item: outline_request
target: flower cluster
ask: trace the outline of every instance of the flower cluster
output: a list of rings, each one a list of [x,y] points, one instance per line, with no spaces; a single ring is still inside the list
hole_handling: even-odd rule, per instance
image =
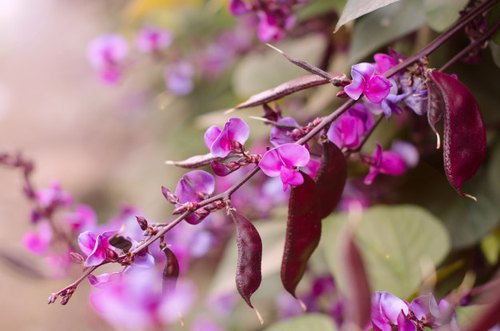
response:
[[[278,1],[274,0],[258,1],[232,0],[229,3],[229,10],[232,15],[238,16],[253,13],[257,18],[257,29],[259,39],[266,42],[273,41],[279,41],[284,38],[286,32],[294,26],[296,19],[295,15],[293,13],[293,7],[298,4],[307,2],[303,0],[284,0]]]

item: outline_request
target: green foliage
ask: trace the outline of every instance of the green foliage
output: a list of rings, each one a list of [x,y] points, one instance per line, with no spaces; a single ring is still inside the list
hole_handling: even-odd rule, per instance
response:
[[[288,320],[276,323],[265,329],[265,331],[291,331],[289,330],[298,331],[336,331],[337,329],[333,323],[332,319],[327,316],[319,314],[309,314],[307,315],[298,317]]]
[[[450,246],[447,232],[438,219],[428,212],[420,207],[407,205],[399,206],[382,206],[370,208],[364,212],[356,231],[356,239],[365,262],[373,291],[388,291],[400,297],[407,297],[416,291],[423,278],[421,267],[421,263],[431,261],[437,266],[449,252]],[[348,221],[348,214],[336,214],[324,220],[324,229],[321,247],[325,254],[329,265],[339,284],[341,290],[344,286],[347,275],[343,274],[340,257],[337,248],[346,228],[345,226]]]
[[[349,61],[353,63],[360,60],[379,48],[415,30],[424,24],[426,20],[425,14],[420,1],[408,0],[404,0],[376,11],[359,19],[354,28],[351,45],[349,53]]]
[[[447,28],[459,18],[459,12],[466,6],[469,1],[467,0],[423,0],[423,7],[425,11],[427,18],[428,25],[433,29],[440,32],[443,31]]]
[[[336,26],[336,31],[343,25],[359,17],[391,4],[400,0],[372,0],[368,1],[364,0],[348,0]]]

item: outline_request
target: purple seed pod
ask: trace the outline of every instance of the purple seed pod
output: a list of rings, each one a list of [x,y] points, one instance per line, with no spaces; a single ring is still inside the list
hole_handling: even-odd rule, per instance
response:
[[[288,222],[286,232],[284,252],[281,269],[281,279],[284,287],[290,294],[296,298],[296,288],[304,273],[309,259],[319,243],[321,234],[321,216],[320,205],[316,183],[306,174],[301,172],[305,182],[301,186],[292,187],[289,200]]]
[[[486,151],[486,133],[481,113],[477,101],[467,88],[461,82],[449,75],[433,70],[430,74],[431,79],[439,88],[443,97],[445,107],[444,110],[444,166],[446,175],[450,183],[460,195],[475,198],[462,192],[462,187],[463,183],[473,177],[481,165],[485,157]]]
[[[231,209],[230,211],[230,215],[236,227],[236,235],[238,251],[238,258],[236,276],[236,284],[238,291],[247,304],[252,308],[254,308],[251,302],[251,295],[259,288],[262,278],[261,271],[262,249],[262,242],[259,234],[253,224],[244,216]]]
[[[347,163],[344,155],[340,149],[336,145],[329,141],[328,141],[323,144],[323,153],[320,168],[315,178],[320,206],[321,219],[327,216],[337,207],[343,192],[347,177]]]
[[[163,293],[170,293],[174,291],[176,286],[177,279],[179,275],[179,265],[178,260],[172,250],[165,245],[162,249],[166,257],[165,266],[163,272]]]

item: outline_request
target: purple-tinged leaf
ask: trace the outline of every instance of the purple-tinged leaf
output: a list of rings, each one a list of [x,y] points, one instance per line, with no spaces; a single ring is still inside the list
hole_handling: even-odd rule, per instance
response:
[[[295,290],[305,271],[309,259],[319,243],[321,234],[321,219],[320,206],[316,183],[306,173],[300,172],[304,179],[303,185],[292,187],[289,200],[288,220],[286,232],[284,252],[281,269],[281,279],[285,289],[293,296],[296,297]]]
[[[165,164],[170,165],[171,165],[183,168],[193,169],[201,167],[209,164],[213,161],[220,160],[221,158],[215,156],[210,153],[206,154],[193,156],[185,160],[179,161],[173,161],[169,160],[165,161]]]
[[[428,122],[431,128],[435,134],[437,139],[437,149],[439,149],[441,145],[440,135],[437,129],[437,125],[442,119],[445,108],[443,97],[440,90],[432,80],[429,80],[426,84],[426,86],[428,93],[427,116]]]
[[[349,229],[346,234],[343,245],[340,252],[347,280],[346,287],[346,296],[347,300],[346,313],[347,318],[351,325],[356,325],[362,331],[370,320],[371,314],[371,290],[366,269],[359,249],[355,241],[355,236],[354,229]]]
[[[325,218],[327,216],[334,210],[339,202],[343,192],[347,177],[347,163],[344,155],[340,149],[336,145],[329,141],[328,141],[323,144],[323,153],[320,168],[316,177],[317,188],[320,207],[320,214],[321,218]]]
[[[430,76],[441,91],[445,105],[444,120],[444,166],[446,175],[450,183],[460,195],[465,196],[472,197],[462,192],[462,186],[464,182],[473,177],[483,162],[486,152],[486,133],[481,113],[477,101],[467,88],[456,79],[446,74],[435,71],[431,71]]]
[[[259,288],[262,278],[261,270],[262,254],[262,242],[259,234],[253,224],[244,216],[231,209],[230,215],[236,227],[236,235],[238,251],[238,256],[236,276],[236,284],[238,291],[247,304],[252,308],[254,308],[251,302],[251,297],[255,291]]]
[[[252,96],[245,101],[237,105],[234,109],[242,109],[264,105],[294,93],[313,87],[330,83],[328,79],[314,75],[309,75],[290,80],[273,88],[259,93]]]
[[[177,279],[179,275],[179,263],[177,258],[171,249],[166,246],[165,245],[162,249],[166,257],[165,266],[163,272],[163,293],[170,293],[175,290]]]

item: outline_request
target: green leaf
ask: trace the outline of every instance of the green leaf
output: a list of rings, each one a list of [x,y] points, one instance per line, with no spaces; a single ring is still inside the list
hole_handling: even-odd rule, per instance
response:
[[[288,62],[282,55],[275,51],[267,48],[266,51],[261,53],[254,52],[243,59],[236,67],[233,74],[232,81],[235,93],[241,98],[245,99],[257,93],[276,86],[287,81],[307,74],[304,70]],[[324,39],[317,35],[308,37],[289,43],[284,43],[280,44],[280,48],[293,58],[306,61],[314,65],[318,63],[324,48]]]
[[[420,1],[405,0],[386,7],[362,18],[355,24],[351,46],[349,52],[349,62],[353,63],[365,57],[379,48],[398,38],[415,30],[425,23],[426,19]]]
[[[485,257],[490,265],[493,266],[497,264],[499,260],[500,252],[500,229],[483,238],[481,242],[481,249]]]
[[[489,44],[493,60],[496,66],[500,68],[500,45],[494,42],[490,42]]]
[[[257,229],[261,237],[263,243],[262,274],[263,278],[279,272],[281,265],[281,261],[283,253],[285,234],[285,224],[286,215],[282,215],[283,219],[274,221],[253,222]],[[215,297],[236,291],[235,277],[237,260],[237,254],[236,239],[234,237],[228,243],[229,246],[225,249],[223,258],[219,264],[215,277],[213,279],[210,295]],[[230,247],[232,245],[235,247]]]
[[[317,314],[309,314],[302,316],[298,317],[288,320],[279,322],[272,325],[263,331],[291,331],[289,330],[298,331],[336,331],[337,329],[334,324],[331,318],[325,315]]]
[[[443,31],[447,28],[459,18],[459,13],[465,6],[470,0],[423,0],[423,5],[427,18],[428,23],[431,28],[439,32]]]
[[[338,21],[335,30],[336,31],[343,25],[361,16],[369,13],[398,1],[400,0],[369,0],[371,1],[363,0],[348,0],[345,6],[341,16]]]
[[[450,247],[449,239],[446,230],[434,216],[420,207],[408,205],[400,206],[380,206],[367,209],[362,215],[362,219],[356,231],[356,239],[365,262],[373,291],[388,291],[400,297],[408,297],[417,290],[423,278],[421,267],[421,261],[431,261],[437,265],[442,261],[449,251]],[[347,214],[338,214],[324,220],[324,230],[321,245],[327,259],[328,264],[339,283],[340,289],[344,288],[348,276],[342,272],[340,255],[338,256],[337,247],[343,235],[348,218]]]

